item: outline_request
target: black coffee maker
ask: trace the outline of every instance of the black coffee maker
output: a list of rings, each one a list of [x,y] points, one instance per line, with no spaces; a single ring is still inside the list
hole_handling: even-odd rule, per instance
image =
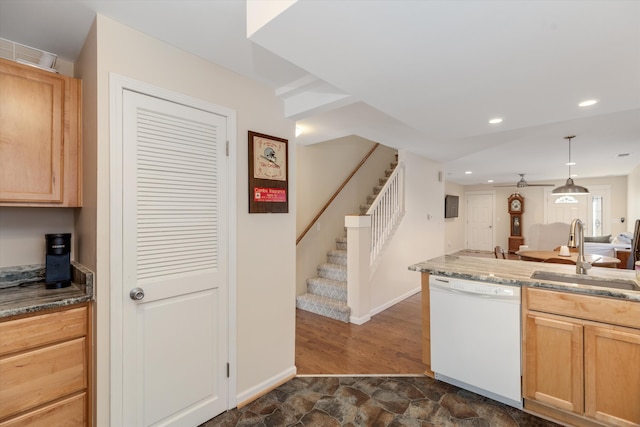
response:
[[[61,234],[45,234],[46,246],[46,258],[45,283],[46,289],[57,289],[70,286],[71,282],[71,267],[70,263],[71,243],[71,233],[63,233]]]

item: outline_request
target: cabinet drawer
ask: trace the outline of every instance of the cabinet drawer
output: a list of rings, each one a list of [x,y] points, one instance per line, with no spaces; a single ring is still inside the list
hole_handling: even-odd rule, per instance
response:
[[[640,328],[640,302],[615,299],[546,290],[527,288],[527,309],[550,313],[582,319],[635,328]]]
[[[4,418],[79,391],[83,391],[86,387],[86,342],[84,337],[8,357],[0,360],[0,419]]]
[[[86,426],[86,393],[82,393],[31,412],[9,420],[0,423],[0,427],[21,427],[25,426],[38,427],[65,426],[65,427]]]
[[[87,316],[87,306],[82,307],[12,320],[0,323],[0,356],[74,338],[85,336],[87,332],[86,322]]]

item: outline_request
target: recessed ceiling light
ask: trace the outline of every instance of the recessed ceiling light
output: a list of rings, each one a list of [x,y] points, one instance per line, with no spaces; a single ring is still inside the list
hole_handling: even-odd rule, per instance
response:
[[[490,179],[486,182],[491,183],[495,182],[494,181],[493,179]]]
[[[472,174],[472,171],[465,171],[465,174],[470,175],[468,174]]]
[[[567,166],[573,166],[577,164],[574,162],[569,162],[564,164]]]
[[[589,99],[591,100],[586,100],[579,103],[578,106],[580,107],[584,107],[591,106],[599,102],[598,101],[597,99]]]
[[[490,122],[488,123],[493,124],[497,124],[502,123],[503,119],[501,118],[494,118],[488,121]]]

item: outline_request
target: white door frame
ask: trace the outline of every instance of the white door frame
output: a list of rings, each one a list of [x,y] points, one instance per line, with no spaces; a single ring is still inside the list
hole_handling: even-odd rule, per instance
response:
[[[228,358],[230,365],[228,387],[228,409],[236,407],[237,371],[237,326],[236,322],[237,304],[237,259],[236,255],[237,239],[237,198],[236,194],[237,156],[237,135],[236,112],[228,108],[128,78],[111,72],[109,76],[110,96],[110,231],[109,237],[110,273],[110,349],[109,354],[110,364],[110,418],[112,425],[118,425],[123,418],[123,406],[121,400],[113,397],[123,395],[122,383],[123,367],[122,347],[123,337],[123,297],[124,293],[123,268],[120,250],[123,244],[122,197],[122,163],[123,125],[122,121],[123,91],[130,90],[207,111],[227,117],[229,158],[227,182],[230,190],[228,196],[228,292],[229,315],[228,324],[229,331]]]
[[[492,235],[492,248],[495,244],[496,240],[496,223],[495,204],[496,192],[492,190],[487,190],[483,191],[481,190],[479,191],[470,191],[464,193],[465,199],[465,248],[467,248],[468,250],[469,234],[470,231],[468,225],[469,221],[468,202],[468,196],[483,195],[487,196],[491,196],[491,204],[493,212],[491,228],[492,230],[491,237]]]

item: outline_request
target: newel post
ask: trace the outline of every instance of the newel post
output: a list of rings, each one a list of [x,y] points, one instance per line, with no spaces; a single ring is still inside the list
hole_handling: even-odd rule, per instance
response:
[[[351,323],[358,324],[362,324],[370,320],[370,262],[371,240],[371,217],[368,215],[361,216],[353,215],[345,216],[345,226],[347,229],[347,303],[351,310]]]

